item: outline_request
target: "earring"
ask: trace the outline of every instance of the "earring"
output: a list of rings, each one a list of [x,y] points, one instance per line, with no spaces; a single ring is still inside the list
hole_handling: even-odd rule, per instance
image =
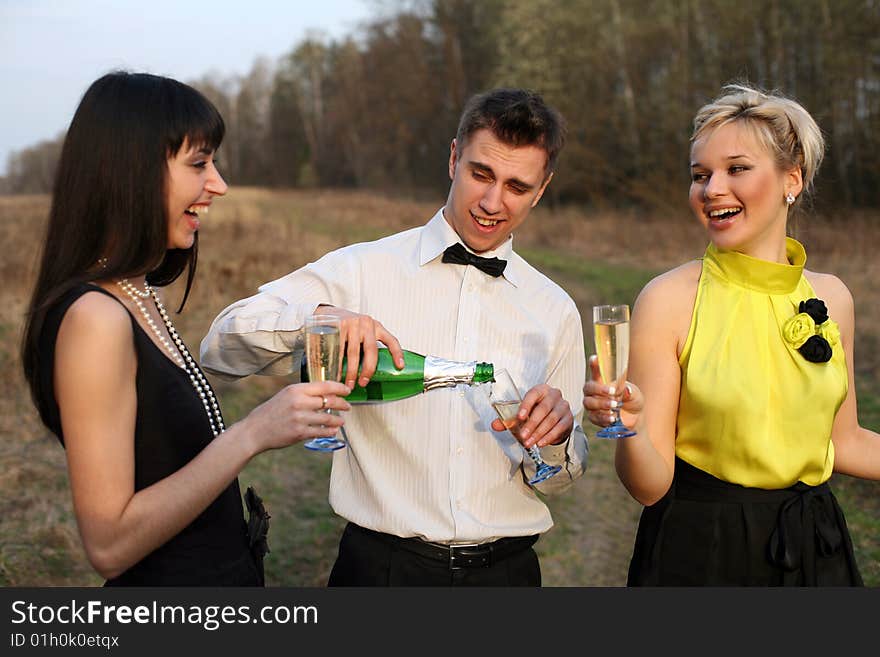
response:
[[[790,192],[786,195],[785,199],[786,203],[790,206],[795,202],[796,198],[794,194]]]

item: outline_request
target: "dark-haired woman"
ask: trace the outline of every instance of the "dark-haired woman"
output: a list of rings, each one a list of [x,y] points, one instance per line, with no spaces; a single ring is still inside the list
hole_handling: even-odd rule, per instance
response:
[[[802,105],[785,96],[735,84],[697,112],[691,141],[689,201],[694,215],[705,228],[709,242],[704,257],[684,264],[654,279],[641,291],[632,314],[630,383],[620,398],[600,383],[594,359],[583,402],[594,424],[607,424],[610,405],[622,403],[624,424],[637,427],[637,434],[617,442],[615,460],[618,476],[633,497],[644,505],[628,576],[629,585],[722,586],[854,586],[862,584],[846,522],[828,482],[833,472],[880,480],[880,435],[859,425],[853,367],[854,305],[851,293],[837,276],[807,270],[804,245],[787,235],[788,218],[809,191],[824,154],[824,139],[816,122]]]
[[[58,436],[66,450],[74,510],[86,554],[107,585],[260,586],[263,582],[259,532],[248,535],[237,476],[249,459],[266,450],[284,447],[309,437],[334,434],[343,421],[322,412],[326,408],[348,410],[345,385],[329,382],[288,386],[236,424],[226,428],[216,396],[173,326],[159,290],[187,271],[184,305],[195,273],[198,229],[214,199],[228,190],[212,159],[224,135],[224,122],[212,104],[193,88],[166,77],[115,71],[95,81],[83,96],[66,136],[58,168],[38,278],[31,300],[22,350],[24,371],[43,422]]]

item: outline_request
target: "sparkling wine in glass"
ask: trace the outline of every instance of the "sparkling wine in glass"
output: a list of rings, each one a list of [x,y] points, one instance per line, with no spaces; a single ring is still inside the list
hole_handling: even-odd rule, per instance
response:
[[[593,307],[593,318],[595,345],[601,379],[605,385],[613,386],[616,394],[620,393],[626,381],[628,365],[629,345],[629,305],[601,305]],[[614,418],[610,425],[599,430],[596,435],[602,438],[623,438],[636,435],[635,431],[625,426],[621,421],[619,408],[614,408],[613,412]]]
[[[523,422],[519,419],[518,412],[522,399],[518,389],[507,371],[503,369],[497,369],[494,373],[494,381],[486,384],[485,389],[491,404],[505,427],[516,438]],[[527,450],[536,467],[536,474],[529,480],[529,484],[537,484],[557,474],[561,469],[560,465],[550,466],[543,461],[538,446],[532,446]]]
[[[309,381],[339,381],[341,376],[341,362],[342,358],[339,320],[336,316],[316,314],[306,318],[304,327],[307,365]],[[337,436],[331,437],[316,437],[304,443],[306,448],[317,451],[333,451],[345,447],[346,443]],[[327,408],[326,413],[338,413]]]

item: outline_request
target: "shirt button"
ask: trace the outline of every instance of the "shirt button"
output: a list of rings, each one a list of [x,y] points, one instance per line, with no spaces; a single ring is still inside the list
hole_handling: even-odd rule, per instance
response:
[[[469,292],[473,292],[474,290],[475,289],[473,284],[469,284],[468,286],[468,290]]]
[[[463,449],[462,447],[458,447],[456,451],[456,452],[458,455],[462,455],[463,453]]]

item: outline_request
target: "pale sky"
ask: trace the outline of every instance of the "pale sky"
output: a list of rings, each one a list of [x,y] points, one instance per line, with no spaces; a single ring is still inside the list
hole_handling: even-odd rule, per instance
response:
[[[65,130],[80,99],[90,83],[114,67],[160,74],[186,81],[214,72],[223,77],[247,73],[258,56],[266,56],[273,64],[312,31],[332,40],[356,32],[358,25],[371,18],[382,3],[375,0],[213,0],[0,0],[0,176],[6,173],[8,153],[54,137]]]

